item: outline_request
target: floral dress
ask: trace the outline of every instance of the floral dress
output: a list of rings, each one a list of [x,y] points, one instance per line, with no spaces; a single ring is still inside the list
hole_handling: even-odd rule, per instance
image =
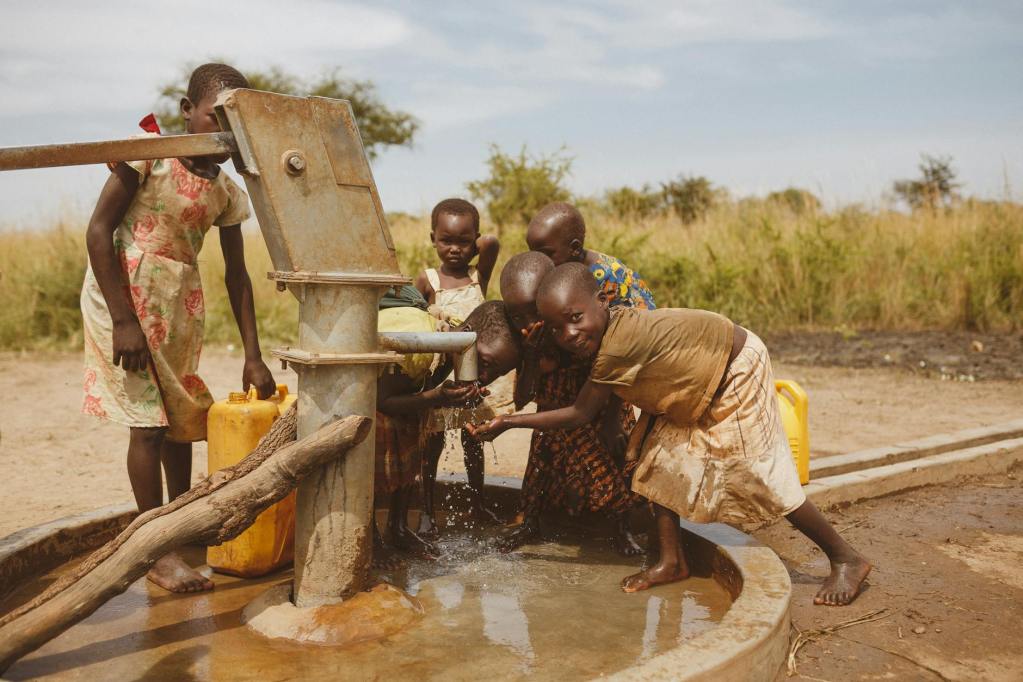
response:
[[[206,438],[206,413],[213,400],[209,391],[196,372],[203,340],[205,309],[197,258],[210,225],[235,226],[249,217],[247,194],[222,171],[212,181],[193,174],[176,158],[128,163],[141,176],[137,193],[112,238],[121,267],[124,292],[129,296],[154,361],[144,370],[126,371],[112,363],[112,322],[105,300],[91,267],[87,269],[80,300],[84,323],[85,367],[83,412],[133,427],[168,427],[167,439],[177,442],[192,442]]]
[[[640,274],[635,272],[616,257],[601,253],[595,252],[597,260],[589,269],[597,280],[601,288],[608,296],[610,307],[620,306],[633,307],[652,310],[656,308],[651,290]]]

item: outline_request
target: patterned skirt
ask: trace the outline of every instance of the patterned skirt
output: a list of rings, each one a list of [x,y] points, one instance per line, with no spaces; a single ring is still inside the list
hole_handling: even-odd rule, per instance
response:
[[[641,500],[629,490],[629,479],[637,462],[617,461],[599,437],[598,426],[604,418],[601,414],[595,421],[572,430],[534,431],[522,487],[521,510],[526,517],[534,517],[547,510],[562,510],[572,515],[598,511],[619,514],[628,511]],[[537,402],[546,410],[572,404],[588,377],[590,368],[587,363],[574,362],[559,367],[541,377],[537,392]],[[618,417],[626,436],[630,433],[636,422],[631,405],[622,404]]]
[[[735,524],[763,523],[774,520],[795,510],[806,501],[780,419],[771,363],[766,347],[756,335],[750,332],[746,343],[725,374],[721,386],[706,412],[696,423],[680,426],[660,417],[642,414],[630,443],[629,454],[637,454],[639,462],[632,481],[633,491],[695,523],[720,522]]]
[[[416,484],[422,468],[422,452],[425,444],[422,439],[422,420],[419,416],[407,417],[395,417],[376,412],[375,445],[375,495],[388,495],[401,488],[408,487]]]

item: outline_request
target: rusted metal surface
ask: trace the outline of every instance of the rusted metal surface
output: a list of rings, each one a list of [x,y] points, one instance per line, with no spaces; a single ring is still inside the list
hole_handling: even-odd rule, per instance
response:
[[[371,435],[351,452],[342,462],[330,464],[304,480],[298,489],[296,521],[294,602],[298,607],[312,607],[337,602],[366,588],[372,549],[372,519],[374,476],[374,439]],[[375,353],[377,349],[377,308],[384,288],[325,284],[307,284],[299,311],[298,348],[310,354],[354,354]],[[339,416],[355,414],[373,417],[375,413],[378,364],[294,364],[298,374],[299,435],[313,430]]]
[[[226,154],[236,151],[234,136],[228,132],[206,134],[159,136],[81,143],[76,143],[0,148],[0,171],[37,168],[108,163],[177,157],[189,157]]]
[[[247,90],[234,90],[224,94],[217,103],[223,119],[236,138],[248,190],[276,270],[286,272],[344,272],[401,276],[396,256],[379,203],[379,199],[349,103],[338,100],[293,97]],[[297,174],[288,160],[301,157],[303,170]],[[346,183],[337,183],[339,172]]]

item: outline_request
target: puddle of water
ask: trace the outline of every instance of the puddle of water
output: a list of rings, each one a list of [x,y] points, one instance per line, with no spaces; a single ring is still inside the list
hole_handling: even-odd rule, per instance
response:
[[[731,599],[714,580],[697,578],[630,596],[618,590],[619,579],[638,568],[639,560],[622,558],[607,548],[604,540],[569,535],[553,542],[527,546],[508,556],[490,550],[488,534],[453,531],[437,542],[444,552],[437,561],[415,560],[386,578],[421,600],[427,614],[417,626],[387,639],[343,648],[304,646],[257,636],[241,624],[241,608],[271,585],[291,578],[290,572],[255,581],[215,575],[216,591],[197,595],[171,595],[140,580],[88,618],[8,670],[6,679],[177,679],[216,680],[318,678],[358,679],[431,678],[513,679],[528,676],[563,679],[586,679],[643,661],[711,628],[726,613]],[[201,550],[192,550],[189,561],[201,563]]]

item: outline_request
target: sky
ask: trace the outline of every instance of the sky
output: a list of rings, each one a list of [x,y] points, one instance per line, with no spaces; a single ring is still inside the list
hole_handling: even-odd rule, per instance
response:
[[[967,195],[1019,199],[1023,184],[1023,2],[863,1],[853,2],[678,0],[483,3],[352,3],[321,0],[150,3],[79,0],[24,3],[0,0],[0,146],[111,139],[135,134],[137,121],[155,107],[159,86],[180,76],[184,64],[220,57],[243,70],[277,66],[309,78],[339,66],[347,77],[372,80],[386,105],[413,113],[422,124],[413,147],[385,150],[372,165],[385,209],[423,214],[444,197],[466,195],[465,183],[484,176],[490,146],[545,155],[564,147],[573,160],[570,188],[578,194],[595,195],[610,187],[652,185],[686,174],[703,175],[738,196],[759,195],[794,185],[811,190],[832,207],[851,202],[878,203],[895,179],[915,177],[921,154],[951,155]],[[88,215],[108,171],[101,166],[0,173],[0,226],[32,228],[62,216]]]

